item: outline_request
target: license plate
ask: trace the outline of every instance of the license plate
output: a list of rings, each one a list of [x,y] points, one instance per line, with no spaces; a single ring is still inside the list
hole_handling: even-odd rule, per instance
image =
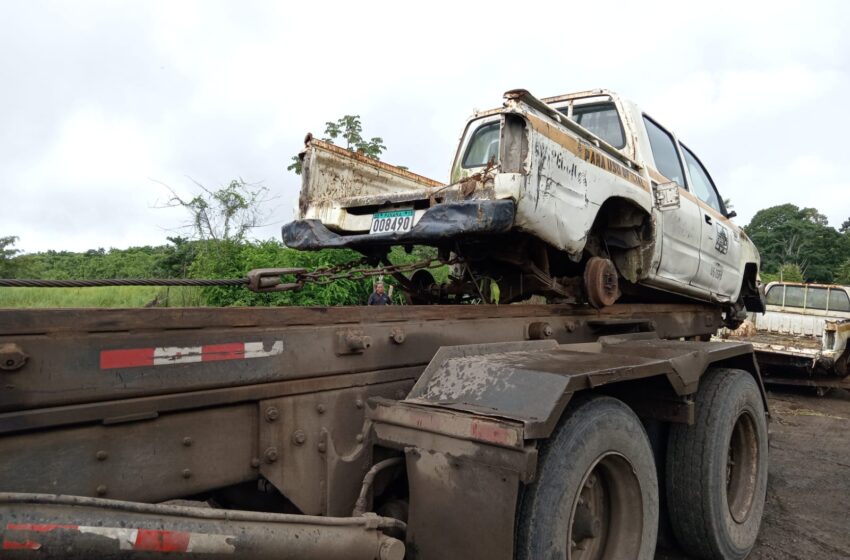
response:
[[[406,232],[411,230],[413,226],[414,213],[414,209],[399,210],[380,212],[373,214],[370,232],[370,234],[375,234],[397,232]]]

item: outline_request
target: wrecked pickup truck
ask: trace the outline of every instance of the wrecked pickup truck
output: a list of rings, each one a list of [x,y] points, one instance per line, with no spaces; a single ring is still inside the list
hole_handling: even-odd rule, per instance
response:
[[[720,340],[736,340],[751,344],[766,381],[776,384],[812,386],[823,392],[830,388],[850,388],[850,371],[848,371],[850,326],[850,286],[807,284],[792,282],[770,282],[766,288],[766,313],[753,315],[738,330],[721,332]]]
[[[306,250],[347,247],[384,261],[391,246],[429,245],[463,263],[454,267],[452,282],[437,285],[426,270],[409,279],[399,278],[405,290],[422,300],[446,303],[449,297],[469,296],[497,302],[521,301],[537,293],[559,302],[586,302],[598,308],[613,304],[621,295],[634,299],[659,300],[660,291],[721,305],[727,324],[736,325],[745,315],[744,310],[764,311],[758,285],[759,254],[745,233],[734,224],[709,174],[694,153],[641,109],[612,92],[596,90],[538,100],[525,90],[507,91],[503,108],[476,113],[468,122],[456,151],[448,185],[308,137],[304,152],[298,219],[282,228],[286,246]]]

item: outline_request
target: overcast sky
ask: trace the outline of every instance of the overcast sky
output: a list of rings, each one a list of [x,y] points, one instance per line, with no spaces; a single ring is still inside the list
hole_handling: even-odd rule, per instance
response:
[[[731,198],[743,226],[758,209],[787,202],[819,208],[835,227],[850,215],[850,174],[847,169],[850,122],[850,2],[809,0],[804,2],[535,2],[345,2],[83,1],[52,2],[0,0],[0,235],[19,235],[18,247],[29,252],[50,249],[79,250],[163,243],[187,217],[179,210],[155,209],[170,196],[162,182],[189,196],[193,180],[215,189],[236,177],[266,185],[278,199],[270,205],[272,225],[255,232],[258,238],[279,238],[280,225],[292,219],[300,179],[285,169],[308,130],[321,135],[325,121],[359,113],[367,136],[382,135],[388,148],[383,159],[445,182],[457,138],[472,109],[500,106],[504,90],[522,87],[541,97],[601,86],[628,96],[674,132],[705,162],[723,196]]]

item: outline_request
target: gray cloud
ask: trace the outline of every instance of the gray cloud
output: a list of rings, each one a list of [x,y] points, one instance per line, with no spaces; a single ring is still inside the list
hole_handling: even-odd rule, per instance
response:
[[[224,185],[233,177],[266,184],[279,197],[270,220],[278,225],[257,231],[258,237],[277,237],[279,223],[290,219],[299,179],[285,170],[290,155],[299,150],[305,131],[321,132],[325,122],[350,112],[362,115],[366,134],[383,136],[389,149],[384,159],[444,181],[457,137],[471,109],[499,106],[503,90],[522,86],[541,96],[604,86],[628,95],[673,130],[702,157],[725,196],[732,198],[744,224],[759,208],[788,201],[821,209],[835,225],[850,215],[850,184],[843,169],[843,137],[850,123],[844,100],[850,98],[849,43],[842,31],[850,10],[844,2],[717,2],[688,11],[677,2],[586,4],[438,3],[415,7],[397,3],[328,2],[300,5],[271,2],[2,2],[0,10],[5,32],[0,41],[0,186],[5,211],[0,218],[0,235],[20,235],[24,250],[73,249],[160,243],[183,219],[180,212],[153,209],[169,195],[157,180],[188,194],[193,179],[210,186]]]

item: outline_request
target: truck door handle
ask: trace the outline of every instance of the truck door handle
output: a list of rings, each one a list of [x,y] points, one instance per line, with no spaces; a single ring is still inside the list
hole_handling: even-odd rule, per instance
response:
[[[708,214],[704,214],[705,223],[711,225],[712,223],[712,219]]]

